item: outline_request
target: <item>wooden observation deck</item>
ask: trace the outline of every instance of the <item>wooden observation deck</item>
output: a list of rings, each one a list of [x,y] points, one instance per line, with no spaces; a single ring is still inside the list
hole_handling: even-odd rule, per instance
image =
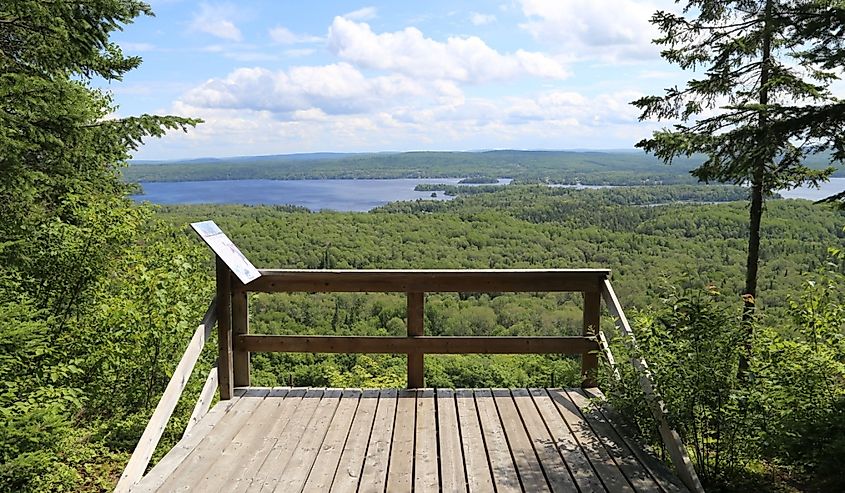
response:
[[[602,298],[623,336],[636,343],[605,270],[346,270],[256,270],[212,221],[192,225],[217,254],[217,294],[191,340],[117,485],[116,491],[388,491],[525,491],[622,492],[703,490],[678,435],[669,427],[664,406],[655,392],[645,361],[639,356],[632,360],[674,466],[674,472],[641,448],[604,404],[595,382],[599,356],[604,356],[615,374],[615,363],[599,327]],[[579,292],[584,295],[582,336],[538,337],[434,337],[423,334],[425,292],[552,292]],[[407,295],[407,337],[390,337],[257,335],[249,333],[248,292],[401,292]],[[408,389],[251,388],[249,353],[263,351],[326,353],[403,353],[408,355]],[[575,389],[425,389],[423,362],[425,354],[501,353],[579,354],[582,362],[582,387]],[[148,472],[150,459],[203,347],[217,324],[219,363],[209,376],[181,441]],[[217,389],[221,400],[208,410]]]

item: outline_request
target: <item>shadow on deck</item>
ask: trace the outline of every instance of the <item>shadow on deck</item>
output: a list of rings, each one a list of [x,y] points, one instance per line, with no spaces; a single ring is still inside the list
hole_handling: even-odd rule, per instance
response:
[[[244,388],[235,390],[236,398],[218,403],[131,491],[390,491],[538,492],[543,491],[621,492],[630,491],[688,491],[668,469],[625,437],[592,398],[602,398],[596,389],[447,389],[396,390]]]

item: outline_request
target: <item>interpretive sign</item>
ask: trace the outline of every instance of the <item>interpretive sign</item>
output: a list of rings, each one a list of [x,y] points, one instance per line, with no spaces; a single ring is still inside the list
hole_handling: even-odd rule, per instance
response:
[[[196,231],[203,240],[224,262],[240,280],[243,284],[247,284],[261,276],[259,272],[253,265],[213,221],[201,221],[203,222],[191,223],[192,228]]]

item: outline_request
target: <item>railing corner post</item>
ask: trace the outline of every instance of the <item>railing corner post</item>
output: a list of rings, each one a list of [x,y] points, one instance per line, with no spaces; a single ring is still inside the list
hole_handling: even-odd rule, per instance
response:
[[[583,292],[584,303],[583,312],[583,324],[582,335],[597,338],[600,327],[601,303],[601,294],[600,290]],[[581,360],[581,371],[582,381],[581,386],[584,388],[597,387],[598,355],[596,351],[582,353]]]
[[[249,334],[248,292],[244,289],[244,285],[236,277],[231,276],[235,289],[232,290],[232,334],[233,356],[232,364],[233,374],[233,387],[249,387],[251,382],[250,375],[250,353],[242,347],[239,336]]]
[[[232,309],[231,270],[220,256],[216,256],[217,323],[218,329],[218,347],[219,351],[218,362],[218,377],[220,396],[221,401],[231,399],[234,393],[233,358],[232,335]]]

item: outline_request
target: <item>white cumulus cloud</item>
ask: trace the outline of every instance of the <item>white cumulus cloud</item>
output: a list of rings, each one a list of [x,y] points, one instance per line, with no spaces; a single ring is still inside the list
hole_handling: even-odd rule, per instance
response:
[[[328,40],[329,47],[335,55],[351,63],[364,68],[392,71],[416,78],[445,79],[475,83],[511,79],[526,75],[555,79],[564,79],[570,74],[560,62],[542,53],[519,50],[515,53],[503,54],[492,48],[478,37],[449,37],[444,43],[425,37],[421,31],[414,27],[408,27],[400,31],[376,34],[367,23],[356,22],[343,17],[336,17],[329,29]]]
[[[496,21],[496,16],[491,14],[484,14],[476,12],[472,12],[470,16],[470,22],[474,25],[478,26],[492,23]]]
[[[190,29],[194,31],[204,32],[212,35],[216,37],[233,41],[242,41],[242,36],[241,32],[235,24],[230,20],[233,16],[235,9],[227,5],[218,5],[202,4],[199,12],[195,14],[190,24]]]
[[[304,34],[297,34],[282,26],[278,26],[269,30],[269,35],[274,42],[281,44],[289,44],[310,43],[319,42],[323,40],[321,37]]]
[[[438,86],[432,85],[427,87],[402,75],[390,75],[368,78],[350,64],[343,62],[324,66],[299,66],[284,70],[274,71],[264,68],[238,68],[223,78],[210,80],[186,93],[183,97],[185,103],[195,106],[211,108],[238,109],[273,112],[280,118],[288,118],[297,111],[316,110],[329,115],[353,114],[371,112],[378,108],[386,108],[437,95]]]
[[[375,18],[377,15],[377,9],[372,6],[368,6],[342,15],[342,16],[348,19],[357,20],[367,20]]]
[[[629,0],[520,0],[523,13],[529,20],[520,25],[536,39],[572,53],[579,58],[594,58],[617,61],[633,58],[657,57],[658,49],[651,42],[657,35],[657,29],[648,22],[652,15],[659,7],[654,2]],[[665,10],[672,10],[672,4],[664,0],[654,0],[666,5],[659,6]]]

